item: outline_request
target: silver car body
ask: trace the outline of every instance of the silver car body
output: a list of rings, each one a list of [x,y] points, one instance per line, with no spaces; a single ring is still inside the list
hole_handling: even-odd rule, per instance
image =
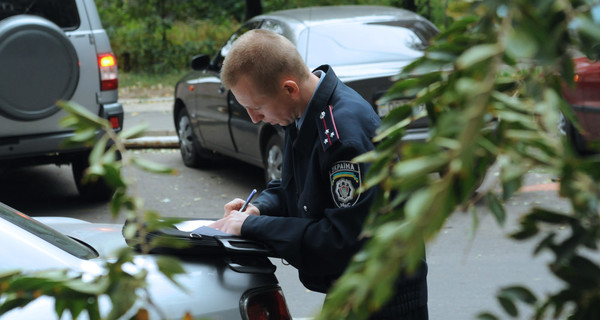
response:
[[[0,254],[3,258],[0,264],[0,271],[18,269],[24,271],[37,271],[55,269],[64,269],[93,276],[101,274],[103,262],[112,260],[117,249],[127,246],[121,234],[122,225],[93,223],[71,218],[55,217],[35,217],[35,222],[29,217],[0,203]],[[137,255],[134,265],[129,266],[134,272],[138,268],[144,268],[149,271],[147,278],[150,296],[161,312],[157,313],[151,306],[139,305],[148,309],[152,319],[160,319],[162,315],[167,315],[169,319],[182,319],[187,312],[196,319],[203,317],[214,319],[242,319],[240,308],[245,299],[265,291],[281,290],[273,272],[240,272],[233,269],[227,258],[208,255],[182,259],[186,273],[175,277],[188,291],[184,291],[177,287],[158,271],[155,262],[156,255]],[[54,299],[42,297],[24,308],[14,310],[0,317],[0,319],[57,319],[54,309]],[[187,221],[180,226],[181,230],[190,231],[209,222],[204,220]],[[106,315],[110,309],[110,300],[106,297],[101,297],[100,302],[101,312]],[[77,257],[91,249],[99,254],[92,258]],[[259,263],[267,263],[272,266],[266,257],[257,257]],[[34,227],[27,230],[18,225],[23,222]],[[62,234],[70,237],[62,239]]]

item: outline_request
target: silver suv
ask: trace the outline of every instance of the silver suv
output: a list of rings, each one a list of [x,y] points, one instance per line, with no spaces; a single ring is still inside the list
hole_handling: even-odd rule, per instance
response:
[[[83,171],[87,168],[90,149],[85,147],[65,148],[61,143],[74,133],[60,126],[58,121],[67,114],[56,105],[57,100],[70,100],[109,120],[114,130],[119,131],[123,123],[123,109],[118,100],[117,64],[106,33],[102,27],[94,0],[0,0],[0,170],[18,166],[54,163],[58,165],[71,164],[75,181],[81,196],[95,200],[106,200],[112,195],[112,191],[101,180],[82,184]]]

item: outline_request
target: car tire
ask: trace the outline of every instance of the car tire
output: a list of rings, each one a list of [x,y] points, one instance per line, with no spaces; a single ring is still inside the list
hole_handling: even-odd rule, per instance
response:
[[[282,178],[281,177],[283,162],[283,142],[280,136],[276,133],[270,137],[266,146],[264,150],[263,157],[263,164],[265,176],[265,182],[268,183],[272,180],[278,179]]]
[[[183,109],[179,111],[177,118],[177,131],[179,140],[180,150],[183,162],[187,167],[196,168],[201,168],[209,166],[212,162],[213,158],[210,151],[201,147],[200,144],[193,131],[191,121],[186,109]]]
[[[106,183],[104,179],[100,178],[92,180],[84,181],[85,172],[89,165],[89,151],[76,156],[76,158],[71,162],[73,177],[77,188],[81,197],[90,201],[107,201],[111,199],[115,191],[115,190]],[[121,155],[117,151],[117,159],[121,159]]]
[[[67,100],[71,99],[77,87],[80,75],[79,60],[77,53],[71,42],[60,28],[51,21],[37,16],[27,15],[18,15],[0,21],[0,83],[0,115],[10,119],[21,121],[32,121],[46,118],[61,110],[56,104],[56,100]]]

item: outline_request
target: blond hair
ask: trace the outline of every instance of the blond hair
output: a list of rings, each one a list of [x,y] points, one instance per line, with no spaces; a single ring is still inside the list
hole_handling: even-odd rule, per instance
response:
[[[293,43],[283,36],[271,31],[259,29],[254,29],[245,33],[236,40],[224,59],[221,75],[222,84],[228,88],[235,86],[240,76],[245,75],[253,82],[254,88],[264,94],[274,94],[279,88],[280,80],[284,77],[292,77],[301,84],[311,74]]]

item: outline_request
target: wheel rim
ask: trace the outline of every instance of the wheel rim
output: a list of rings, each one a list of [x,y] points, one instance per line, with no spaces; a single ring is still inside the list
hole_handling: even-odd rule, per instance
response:
[[[192,129],[190,123],[189,118],[184,115],[180,118],[179,125],[179,129],[178,133],[180,142],[180,149],[183,157],[186,159],[193,157],[194,150]]]
[[[283,153],[281,148],[277,145],[273,145],[268,151],[267,164],[267,175],[269,180],[280,179],[281,177],[281,171],[283,160]]]

